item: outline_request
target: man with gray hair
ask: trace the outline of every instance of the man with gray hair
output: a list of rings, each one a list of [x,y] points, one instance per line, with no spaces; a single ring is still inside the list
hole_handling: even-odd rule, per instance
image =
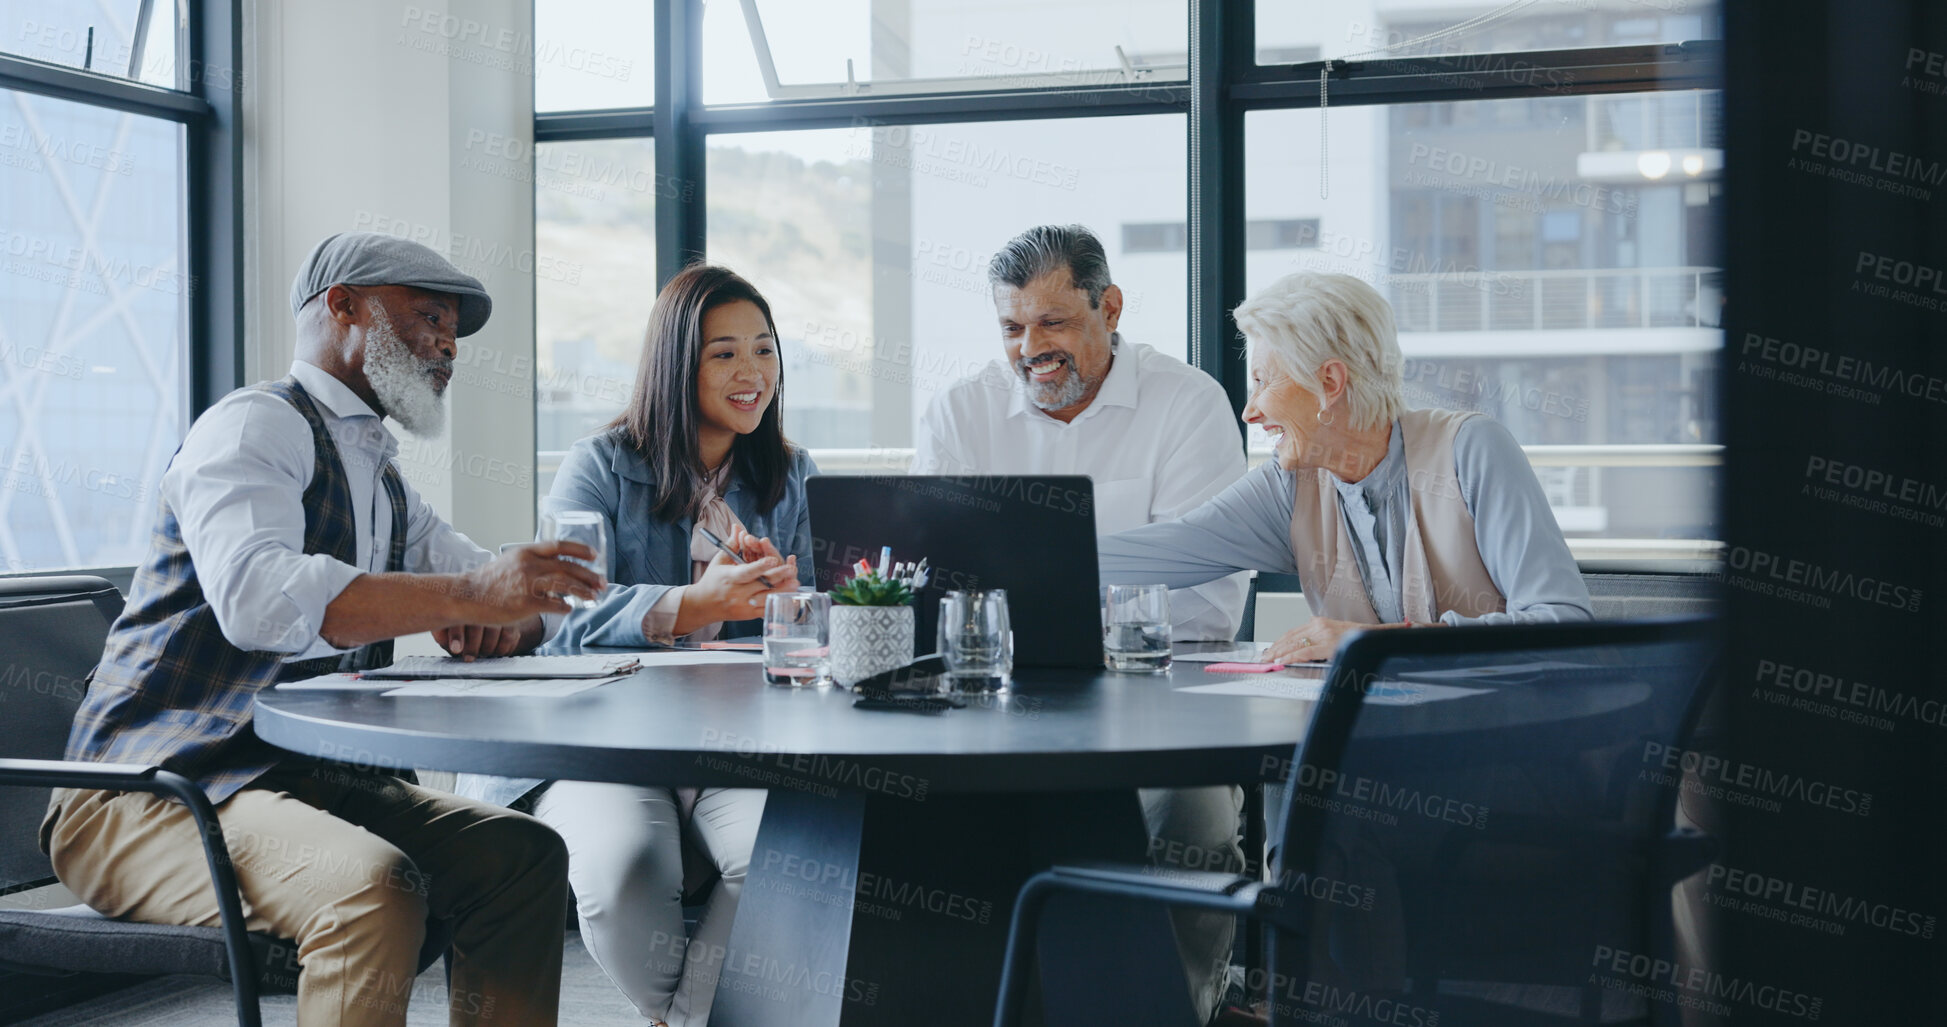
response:
[[[1002,246],[989,263],[988,273],[1005,356],[937,395],[919,425],[912,474],[1088,474],[1093,480],[1098,535],[1181,517],[1244,476],[1245,464],[1240,427],[1221,386],[1210,376],[1145,344],[1125,343],[1117,329],[1124,305],[1123,292],[1112,282],[1102,243],[1083,225],[1032,227]],[[1157,860],[1195,870],[1236,870],[1243,865],[1237,838],[1241,793],[1230,787],[1141,791],[1143,807]],[[1246,598],[1249,575],[1239,574],[1170,593],[1174,639],[1229,641],[1236,636]],[[1207,1017],[1221,996],[1234,922],[1228,917],[1182,911],[1174,918],[1194,1001]]]
[[[558,557],[593,557],[576,542],[521,546],[495,558],[447,525],[402,479],[386,415],[422,437],[439,434],[458,338],[479,330],[492,308],[482,284],[421,244],[370,232],[330,236],[310,254],[289,296],[298,329],[296,358],[287,377],[230,392],[196,420],[162,477],[151,544],[70,730],[67,759],[162,766],[195,780],[213,804],[230,850],[249,928],[297,943],[299,1024],[403,1025],[429,918],[451,922],[450,1022],[555,1023],[567,898],[567,851],[557,834],[532,817],[424,788],[372,768],[296,757],[260,742],[250,728],[253,698],[274,683],[389,664],[394,637],[426,631],[454,655],[506,655],[542,639],[542,614],[568,610],[560,595],[597,596],[601,575]],[[147,793],[57,789],[39,834],[59,879],[93,909],[113,917],[160,924],[211,925],[218,912],[189,808]]]

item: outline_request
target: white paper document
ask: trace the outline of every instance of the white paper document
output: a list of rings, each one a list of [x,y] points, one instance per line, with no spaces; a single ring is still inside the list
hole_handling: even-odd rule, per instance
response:
[[[1183,687],[1179,691],[1201,694],[1275,698],[1317,702],[1325,686],[1325,680],[1282,677],[1271,675],[1254,675],[1247,678],[1226,679],[1208,684]],[[1490,691],[1434,684],[1393,682],[1374,684],[1366,694],[1365,702],[1374,705],[1406,706],[1453,699]]]
[[[471,662],[452,657],[434,656],[404,657],[387,667],[364,671],[363,678],[405,680],[448,678],[489,679],[601,678],[610,677],[633,669],[642,657],[636,654],[555,655],[527,655],[476,659]]]
[[[629,675],[618,675],[605,678],[480,679],[447,678],[418,681],[403,685],[390,681],[391,689],[382,694],[387,697],[525,697],[548,698],[568,696],[625,678]]]
[[[1416,679],[1451,680],[1537,675],[1565,676],[1588,671],[1612,671],[1610,667],[1561,661],[1534,661],[1524,663],[1453,668],[1449,669],[1405,672],[1405,676]]]
[[[311,678],[275,684],[276,690],[348,690],[383,691],[398,687],[398,682],[393,680],[370,680],[353,673],[333,673]]]

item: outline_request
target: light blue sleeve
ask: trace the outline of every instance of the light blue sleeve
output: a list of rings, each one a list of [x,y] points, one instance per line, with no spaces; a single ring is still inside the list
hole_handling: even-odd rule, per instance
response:
[[[646,613],[669,588],[686,582],[656,583],[616,583],[617,511],[622,486],[608,464],[604,435],[578,441],[566,456],[542,505],[546,514],[575,509],[596,512],[603,517],[610,542],[608,576],[611,583],[595,607],[570,612],[545,648],[550,651],[569,650],[581,646],[613,646],[642,648],[651,644],[642,629]]]
[[[795,502],[796,508],[791,534],[779,550],[785,555],[795,555],[797,559],[798,577],[801,585],[816,585],[816,566],[814,561],[809,516],[809,508],[805,479],[820,472],[807,450],[796,450],[791,480],[787,486],[787,497]]]
[[[1506,612],[1469,618],[1448,610],[1441,619],[1451,625],[1522,624],[1592,620],[1593,614],[1589,593],[1539,482],[1522,449],[1505,427],[1488,417],[1474,417],[1461,426],[1455,440],[1456,471],[1462,495],[1475,522],[1477,547],[1490,576],[1506,601]]]
[[[1195,586],[1244,570],[1295,574],[1296,564],[1289,537],[1294,493],[1293,479],[1269,460],[1179,520],[1152,523],[1104,537],[1099,542],[1100,579],[1103,584],[1161,583],[1175,589]]]

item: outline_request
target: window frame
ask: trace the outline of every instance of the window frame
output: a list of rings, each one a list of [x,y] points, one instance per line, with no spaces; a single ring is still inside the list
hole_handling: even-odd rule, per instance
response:
[[[710,135],[873,125],[909,125],[1188,112],[1188,361],[1215,377],[1240,414],[1248,392],[1246,358],[1227,313],[1244,300],[1248,232],[1244,209],[1244,117],[1250,111],[1319,107],[1323,74],[1328,105],[1344,107],[1722,89],[1726,73],[1722,39],[1532,51],[1494,51],[1262,65],[1256,62],[1256,0],[1188,0],[1189,79],[881,95],[785,96],[765,102],[709,105],[702,103],[702,0],[670,0],[656,9],[654,104],[646,108],[536,113],[534,143],[655,136],[658,180],[684,183],[687,201],[657,204],[657,286],[705,252],[705,153]],[[1621,447],[1609,457],[1630,464],[1660,458],[1646,447]],[[1714,453],[1696,452],[1682,459],[1716,461]]]
[[[184,126],[185,261],[189,272],[188,323],[189,419],[244,383],[243,162],[240,119],[245,82],[242,40],[242,0],[187,0],[188,36],[179,58],[184,89],[171,89],[0,52],[0,88],[169,121]],[[128,591],[134,567],[106,567],[24,572],[10,577],[95,574]]]

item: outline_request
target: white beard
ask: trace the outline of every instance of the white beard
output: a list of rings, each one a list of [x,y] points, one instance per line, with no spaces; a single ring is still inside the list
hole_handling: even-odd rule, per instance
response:
[[[374,320],[367,332],[364,359],[364,374],[386,413],[413,435],[433,440],[443,434],[445,426],[443,391],[434,385],[433,372],[446,366],[445,360],[420,360],[400,337],[386,312],[375,305],[368,308]]]

